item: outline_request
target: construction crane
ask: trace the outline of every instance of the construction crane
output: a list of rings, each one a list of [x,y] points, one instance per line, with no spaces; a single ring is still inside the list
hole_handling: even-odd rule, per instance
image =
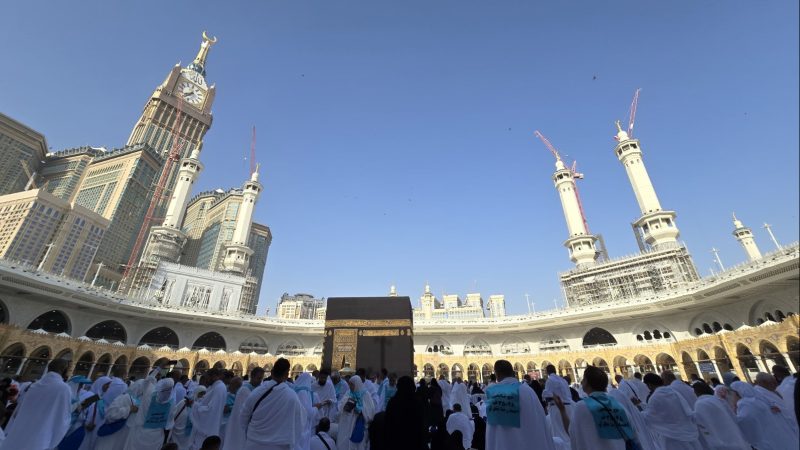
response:
[[[630,107],[629,114],[629,118],[627,130],[628,137],[632,139],[636,113],[638,105],[639,95],[642,88],[637,88],[634,94],[632,102]],[[615,138],[617,140],[619,139],[616,135]]]
[[[24,160],[20,160],[21,165],[23,170],[25,174],[28,178],[28,180],[23,190],[26,191],[30,190],[32,188],[37,188],[35,180],[37,173],[35,170],[32,174],[26,164]]]
[[[557,150],[548,139],[537,130],[534,133],[544,144],[552,154],[553,154],[557,161],[561,161],[561,156]],[[582,220],[587,233],[590,234],[588,223],[583,209],[580,195],[577,184],[575,182],[575,192]],[[569,170],[575,180],[584,179],[584,174],[576,171],[577,161],[575,160]]]
[[[247,175],[251,176],[257,169],[255,158],[256,142],[256,128],[257,127],[253,126],[252,131],[252,135],[250,153],[250,173]]]
[[[182,97],[178,95],[178,102],[176,110],[176,117],[172,127],[173,143],[155,187],[152,198],[133,248],[123,274],[123,278],[127,277],[130,271],[136,264],[138,255],[141,250],[150,228],[152,222],[154,218],[154,213],[163,196],[164,189],[170,176],[173,165],[181,159],[181,150],[180,133],[183,121],[182,113],[183,101]]]

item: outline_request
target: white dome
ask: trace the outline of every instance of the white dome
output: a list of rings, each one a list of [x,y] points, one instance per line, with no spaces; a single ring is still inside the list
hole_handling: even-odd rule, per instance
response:
[[[205,348],[201,348],[198,352],[199,353],[206,354],[211,352],[209,350]]]
[[[141,350],[150,350],[153,348],[146,344],[143,344],[137,347],[137,348]]]
[[[742,324],[742,326],[738,327],[737,330],[743,330],[753,328],[746,324]]]
[[[124,343],[120,341],[116,341],[111,344],[114,346],[125,346],[125,343]]]
[[[102,338],[101,338],[96,341],[96,342],[102,344],[107,344],[110,342],[106,340]]]
[[[768,326],[777,324],[778,323],[771,320],[767,320],[758,326],[761,327]]]
[[[191,349],[187,347],[183,347],[178,350],[178,352],[191,352]]]
[[[215,354],[227,354],[227,352],[223,349],[221,349],[217,351],[216,350]]]
[[[69,338],[71,337],[68,333],[64,332],[60,332],[62,333],[58,333],[56,336],[60,337],[64,337]]]
[[[83,341],[91,341],[92,339],[84,335],[77,338],[78,340]]]
[[[47,331],[41,328],[34,330],[32,330],[32,333],[39,334],[50,334]]]
[[[163,346],[157,349],[160,351],[172,351],[172,348],[166,345]]]

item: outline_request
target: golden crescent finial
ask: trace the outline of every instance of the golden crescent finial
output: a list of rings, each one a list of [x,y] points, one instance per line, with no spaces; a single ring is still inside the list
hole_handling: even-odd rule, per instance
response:
[[[203,39],[211,44],[213,44],[217,42],[217,38],[215,37],[211,38],[208,36],[206,31],[204,30],[202,33],[202,35]]]

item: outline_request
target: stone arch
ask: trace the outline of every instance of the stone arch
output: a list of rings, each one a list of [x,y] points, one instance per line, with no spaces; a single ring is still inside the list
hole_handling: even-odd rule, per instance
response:
[[[151,367],[150,359],[144,356],[141,356],[132,361],[129,371],[129,377],[134,377],[137,379],[141,379],[146,377]]]
[[[253,335],[243,340],[239,346],[238,350],[243,353],[249,353],[254,352],[258,354],[264,354],[268,353],[269,348],[264,339],[257,335]]]
[[[461,365],[457,363],[454,363],[452,367],[452,377],[453,379],[458,378],[462,378],[463,380],[464,373],[463,369]]]
[[[243,367],[241,362],[237,361],[234,361],[231,366],[231,370],[234,374],[236,376],[243,376]]]
[[[628,361],[626,357],[619,355],[614,357],[612,361],[613,367],[613,372],[621,374],[624,377],[630,377],[634,374],[629,373]]]
[[[425,363],[423,367],[423,376],[427,378],[431,378],[435,376],[435,370],[432,364],[428,363]]]
[[[194,375],[197,376],[202,376],[209,368],[209,364],[207,360],[204,359],[197,362],[194,367]]]
[[[448,366],[444,363],[440,363],[438,367],[438,374],[440,377],[444,375],[445,379],[450,380],[450,374]]]
[[[215,369],[226,369],[227,364],[226,363],[226,362],[222,360],[218,360],[220,361],[215,362],[212,367]]]
[[[795,368],[800,370],[800,338],[794,335],[786,336],[786,340],[785,342],[787,353]]]
[[[576,380],[575,373],[572,366],[570,362],[564,359],[561,359],[558,364],[558,373],[563,377],[568,376],[573,383]]]
[[[452,355],[453,353],[451,345],[448,341],[440,338],[435,338],[426,348],[426,352],[431,353],[440,353],[446,355]]]
[[[719,346],[715,346],[713,349],[713,357],[716,362],[719,369],[721,373],[723,373],[734,370],[734,367],[730,358],[725,349]]]
[[[561,336],[557,335],[548,335],[548,336],[539,341],[539,351],[568,351],[570,347],[566,339]]]
[[[491,365],[487,363],[485,363],[482,367],[481,374],[483,383],[486,384],[490,383],[491,376],[493,373],[493,369]]]
[[[129,369],[128,366],[128,357],[125,355],[121,355],[115,360],[113,366],[111,367],[124,367]],[[106,374],[106,375],[112,371],[110,369]]]
[[[74,375],[90,376],[89,375],[93,365],[95,356],[92,351],[85,351],[77,360],[74,365],[73,374]]]
[[[305,354],[305,349],[302,343],[292,339],[285,341],[278,346],[277,351],[277,355],[301,356]]]
[[[71,362],[73,358],[73,353],[72,349],[68,348],[67,348],[60,350],[53,359],[54,360],[60,359]]]
[[[518,337],[514,336],[507,339],[501,344],[501,354],[511,354],[530,353],[530,346],[524,341]]]
[[[467,380],[472,381],[477,381],[479,376],[480,376],[480,367],[475,363],[471,363],[468,365],[467,374]]]
[[[796,299],[793,304],[782,305],[779,301],[772,299],[767,299],[756,303],[751,306],[748,317],[750,326],[757,326],[767,320],[778,322],[784,320],[780,318],[780,316],[786,317],[797,313]]]
[[[518,363],[514,363],[514,370],[516,374],[517,378],[521,380],[526,374],[525,365],[524,367],[522,363],[516,362]]]
[[[681,352],[681,361],[685,372],[689,377],[691,374],[695,374],[699,376],[698,372],[691,355],[686,351]]]
[[[222,350],[226,350],[226,342],[222,335],[218,333],[213,331],[209,331],[198,337],[193,343],[192,348],[197,349],[205,348],[211,351]]]
[[[27,327],[27,329],[32,330],[43,329],[48,332],[56,334],[63,333],[71,334],[71,322],[67,314],[62,311],[53,309],[45,312],[36,317]]]
[[[177,333],[169,327],[158,327],[146,332],[139,341],[137,345],[141,345],[145,344],[157,348],[165,345],[176,349],[179,345],[179,339]]]
[[[605,359],[602,359],[604,358],[598,356],[593,359],[592,364],[592,365],[597,367],[603,370],[607,373],[610,373],[610,369]]]
[[[24,344],[20,343],[14,343],[5,348],[0,354],[0,377],[4,378],[7,377],[11,377],[21,372],[23,362],[25,357],[26,351]]]
[[[465,344],[463,354],[466,355],[492,355],[491,346],[483,340],[479,338],[473,338]]]
[[[177,364],[175,365],[175,369],[179,370],[184,374],[188,375],[188,370],[190,366],[190,362],[187,359],[183,358],[178,360]]]
[[[127,332],[124,326],[119,322],[115,320],[107,320],[95,324],[86,331],[85,336],[94,339],[104,339],[110,342],[114,342],[118,341],[123,343],[127,343]]]
[[[305,371],[311,373],[315,372],[314,371],[318,370],[315,364],[308,364],[306,367]]]
[[[765,363],[767,371],[770,372],[773,366],[778,365],[788,367],[785,359],[775,344],[768,340],[762,340],[759,344],[759,350],[761,357]]]
[[[100,377],[109,373],[112,365],[112,361],[113,357],[110,353],[105,353],[100,356],[95,364],[94,370],[91,373],[91,375],[86,375],[93,379]]]
[[[677,371],[678,367],[677,363],[674,358],[670,355],[666,353],[659,353],[656,357],[656,363],[662,371],[665,370],[669,370],[673,372]]]
[[[717,310],[712,311],[704,311],[695,316],[689,323],[688,332],[693,336],[701,336],[707,334],[715,334],[724,329],[730,331],[733,329],[732,324],[739,323],[743,320],[735,320],[723,312]]]
[[[738,343],[736,346],[737,357],[744,372],[745,379],[750,380],[755,378],[755,376],[760,370],[759,364],[749,347],[742,343]]]
[[[158,359],[153,363],[153,367],[160,366],[163,364],[168,363],[170,360],[171,359],[166,357],[162,357]]]
[[[589,330],[583,337],[582,344],[584,348],[588,348],[600,346],[612,346],[617,345],[617,341],[611,333],[604,329],[599,327],[596,327]]]
[[[636,371],[643,374],[649,372],[656,372],[656,369],[650,358],[647,355],[639,354],[634,357],[634,363],[636,367]]]
[[[34,380],[39,378],[43,373],[52,356],[52,350],[47,346],[40,346],[32,351],[28,357],[28,359],[22,372],[22,378],[26,380]]]
[[[4,301],[0,297],[0,323],[5,324],[11,323],[10,318],[10,312]]]
[[[296,364],[292,367],[291,372],[291,376],[293,379],[303,373],[303,369],[302,365],[298,364]]]
[[[528,363],[527,361],[526,368],[527,372],[529,373],[533,372],[537,370],[537,367],[535,363],[536,362],[530,361]]]

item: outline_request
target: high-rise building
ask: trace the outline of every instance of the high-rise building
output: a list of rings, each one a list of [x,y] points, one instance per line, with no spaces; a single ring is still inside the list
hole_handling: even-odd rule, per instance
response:
[[[42,190],[36,189],[0,196],[0,258],[18,261],[37,266],[43,270],[83,281],[109,224],[107,219],[85,208],[68,202]]]
[[[277,317],[284,319],[319,319],[321,309],[324,319],[324,299],[318,299],[311,295],[300,293],[294,295],[290,295],[285,292],[281,297],[277,309]]]
[[[502,317],[506,316],[504,295],[491,295],[488,304],[488,308],[490,313],[490,317]]]
[[[95,258],[95,264],[104,263],[97,282],[105,286],[118,285],[146,213],[152,193],[151,187],[163,162],[162,158],[148,146],[141,144],[105,152],[94,159],[87,168],[75,195],[75,203],[97,213],[110,220],[110,224]]]
[[[79,147],[47,154],[36,181],[40,188],[58,197],[71,202],[75,197],[88,167],[95,158],[104,155],[106,150],[102,148],[84,147]]]
[[[483,304],[483,300],[480,293],[471,293],[467,294],[466,300],[462,301],[461,297],[457,294],[446,294],[442,296],[443,302],[440,302],[436,296],[431,292],[430,286],[426,284],[424,292],[420,299],[420,304],[418,308],[414,308],[413,313],[415,320],[421,319],[436,320],[480,318],[484,317]],[[504,298],[502,295],[496,296],[496,295],[491,298]]]
[[[44,135],[5,115],[0,112],[0,195],[23,191],[35,177],[48,150],[47,144]]]

